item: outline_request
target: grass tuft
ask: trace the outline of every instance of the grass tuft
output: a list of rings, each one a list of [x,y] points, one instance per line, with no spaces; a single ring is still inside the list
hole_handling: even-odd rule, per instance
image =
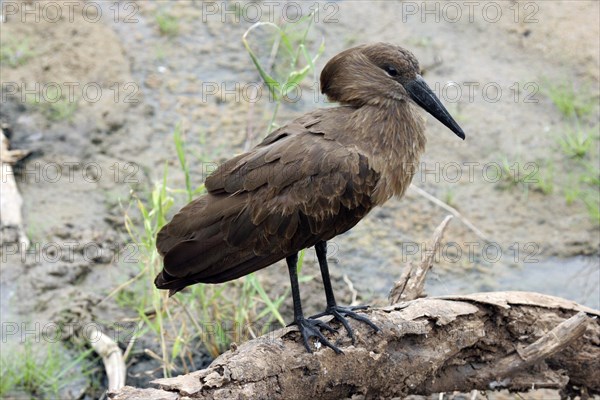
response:
[[[26,97],[26,102],[34,108],[38,110],[49,120],[54,122],[67,121],[71,121],[78,107],[78,99],[75,98],[70,100],[61,94],[66,91],[50,85],[43,95],[32,99],[30,97]]]
[[[564,117],[582,117],[588,115],[594,109],[594,103],[590,96],[580,90],[577,91],[572,83],[553,84],[547,81],[546,84],[546,94],[551,100]]]
[[[180,25],[179,24],[179,20],[175,16],[168,14],[164,12],[161,12],[155,15],[155,20],[158,26],[159,31],[161,35],[174,37],[179,34]]]
[[[585,157],[590,150],[593,143],[593,135],[578,126],[573,128],[568,129],[563,135],[558,138],[558,143],[564,154],[571,158],[576,158],[580,159]]]
[[[74,360],[68,355],[64,346],[59,342],[38,343],[34,345],[30,342],[26,342],[21,346],[15,344],[11,353],[3,353],[0,359],[0,398],[21,397],[25,392],[32,398],[60,398],[62,390],[74,383],[76,378],[89,376],[93,368],[93,361],[88,358],[92,356],[93,350],[89,349],[83,350]]]
[[[307,36],[313,21],[316,10],[312,12],[295,23],[291,25],[297,27],[297,29],[290,28],[290,24],[281,27],[271,22],[258,22],[251,26],[244,34],[242,38],[243,43],[256,68],[275,102],[274,110],[270,121],[267,127],[267,135],[275,125],[275,121],[281,102],[286,99],[291,92],[299,88],[301,83],[311,71],[315,73],[315,64],[324,51],[325,47],[323,40],[311,56],[308,50]],[[274,31],[274,41],[273,48],[276,52],[272,62],[277,66],[288,65],[284,68],[272,68],[277,71],[277,76],[270,72],[270,68],[261,61],[251,48],[248,40],[250,35],[254,30],[260,28],[267,28]],[[305,64],[302,68],[299,65],[302,58]],[[279,56],[282,60],[274,60]]]
[[[0,63],[5,64],[13,68],[15,68],[23,65],[32,58],[35,54],[27,39],[21,41],[12,39],[9,39],[5,41],[3,40],[0,46]]]

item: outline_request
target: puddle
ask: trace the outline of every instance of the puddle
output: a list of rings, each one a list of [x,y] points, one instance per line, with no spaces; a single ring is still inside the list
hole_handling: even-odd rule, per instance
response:
[[[439,295],[464,294],[487,291],[532,291],[568,299],[595,309],[600,309],[600,261],[598,257],[585,257],[581,256],[563,259],[555,257],[548,258],[536,263],[530,263],[518,266],[497,266],[493,272],[494,280],[484,279],[490,274],[475,274],[469,273],[462,276],[453,276],[448,273],[440,275],[434,272],[430,274],[426,284],[426,290],[429,295]]]

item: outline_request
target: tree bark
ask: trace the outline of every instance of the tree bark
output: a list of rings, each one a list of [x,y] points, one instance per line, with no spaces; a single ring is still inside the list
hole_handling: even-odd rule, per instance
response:
[[[305,350],[295,327],[284,328],[245,343],[221,355],[206,369],[172,378],[154,380],[159,389],[140,389],[129,387],[110,393],[109,397],[116,400],[147,399],[299,399],[388,398],[456,391],[489,390],[507,389],[522,392],[538,388],[559,388],[563,397],[579,395],[582,399],[600,393],[600,312],[564,299],[530,292],[498,292],[430,298],[423,298],[424,275],[431,267],[433,259],[426,253],[419,265],[410,264],[390,293],[391,306],[366,310],[367,316],[383,330],[376,334],[367,325],[351,320],[357,341],[353,345],[342,326],[332,321],[338,332],[325,333],[328,339],[341,348],[345,354],[336,355],[330,348],[318,347],[312,355]],[[440,243],[444,230],[451,218],[447,218],[436,230],[430,248],[435,248]]]
[[[303,399],[311,398],[337,399],[360,395],[370,398],[389,398],[417,394],[425,395],[437,392],[506,389],[522,392],[536,388],[559,388],[566,394],[600,394],[600,335],[599,312],[559,298],[526,292],[496,292],[453,297],[419,299],[368,311],[369,317],[383,329],[376,334],[364,324],[351,322],[357,337],[356,345],[352,345],[343,328],[327,337],[343,349],[344,354],[337,355],[330,349],[324,347],[312,354],[306,352],[294,328],[285,328],[243,344],[221,355],[206,369],[173,378],[155,380],[161,389],[136,389],[128,387],[108,396],[114,399],[179,399],[185,397],[208,399]]]

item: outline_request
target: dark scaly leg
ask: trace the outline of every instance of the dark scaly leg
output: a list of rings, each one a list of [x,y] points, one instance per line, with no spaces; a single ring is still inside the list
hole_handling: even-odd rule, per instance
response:
[[[313,319],[306,319],[303,314],[300,296],[297,273],[297,268],[298,254],[287,257],[286,260],[289,272],[292,292],[294,312],[294,322],[298,327],[303,339],[304,345],[308,352],[312,352],[308,341],[310,337],[315,337],[324,345],[331,348],[338,354],[343,352],[339,348],[334,345],[321,333],[319,328],[321,328],[334,332],[335,330],[321,320]]]
[[[345,317],[347,316],[367,324],[376,331],[380,331],[380,328],[364,316],[356,313],[354,311],[368,308],[368,306],[356,306],[346,307],[338,306],[335,299],[329,275],[327,260],[327,245],[325,241],[320,241],[315,246],[316,253],[321,271],[326,297],[327,307],[325,311],[310,318],[317,318],[326,315],[331,315],[337,320],[341,322],[351,338],[353,344],[355,341],[355,336],[346,318]]]

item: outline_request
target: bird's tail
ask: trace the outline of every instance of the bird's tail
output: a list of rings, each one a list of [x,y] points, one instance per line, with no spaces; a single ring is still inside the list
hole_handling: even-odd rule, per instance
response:
[[[156,276],[154,282],[155,286],[159,289],[169,289],[169,297],[180,291],[188,285],[189,285],[189,281],[182,279],[178,279],[169,274],[164,270]]]

